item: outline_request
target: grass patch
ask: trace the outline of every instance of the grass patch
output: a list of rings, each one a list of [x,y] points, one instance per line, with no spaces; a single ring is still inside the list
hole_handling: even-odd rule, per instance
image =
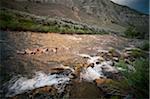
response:
[[[131,52],[131,56],[132,56],[136,58],[143,57],[145,57],[145,55],[143,51],[143,50],[136,48],[134,49],[132,49]]]
[[[19,15],[17,12],[17,14],[10,11],[4,10],[5,11],[1,10],[0,11],[1,11],[0,18],[0,28],[3,30],[8,30],[6,29],[13,30],[29,31],[38,32],[50,32],[67,33],[71,33],[88,34],[105,34],[105,31],[100,31],[99,29],[91,27],[87,25],[84,25],[80,23],[81,24],[74,22],[73,22],[70,20],[66,20],[62,19],[60,20],[54,19],[56,20],[51,19],[51,20],[44,19],[45,20],[43,21],[36,21],[38,20],[44,20],[39,18],[37,18],[29,15],[26,15],[29,17],[24,17],[23,15]]]

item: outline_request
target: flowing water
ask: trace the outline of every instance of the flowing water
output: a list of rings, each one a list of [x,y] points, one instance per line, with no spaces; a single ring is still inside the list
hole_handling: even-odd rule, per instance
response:
[[[70,71],[71,72],[66,72],[66,71],[59,73],[52,73],[46,74],[40,71],[35,73],[35,74],[36,75],[29,79],[26,77],[14,78],[12,79],[4,85],[7,87],[7,92],[6,97],[11,97],[25,92],[30,91],[34,89],[46,86],[55,86],[56,89],[60,89],[58,91],[63,93],[64,87],[61,86],[66,86],[70,81],[72,77],[71,75],[75,70],[73,68],[67,67],[64,66],[63,68],[67,70],[68,68]],[[100,57],[98,56],[91,56],[87,54],[80,54],[78,55],[84,58],[87,58],[87,64],[93,64],[93,67],[84,67],[82,71],[80,73],[80,80],[82,81],[86,81],[91,82],[97,79],[103,78],[107,78],[108,77],[104,75],[103,72],[109,72],[116,73],[119,71],[114,67],[112,66],[112,62],[110,61],[106,61],[99,63],[98,64]]]
[[[2,71],[1,80],[4,82],[0,85],[5,94],[5,97],[10,97],[25,93],[25,92],[29,92],[35,89],[47,86],[53,86],[57,89],[58,93],[63,93],[67,86],[77,79],[81,84],[82,82],[85,87],[89,85],[83,82],[88,82],[93,83],[96,79],[107,78],[111,77],[109,76],[115,74],[120,70],[125,70],[121,68],[116,68],[113,61],[109,59],[105,59],[99,55],[96,54],[100,52],[108,53],[109,47],[123,47],[128,45],[128,40],[120,37],[108,35],[65,35],[52,33],[42,34],[44,33],[24,32],[12,32],[6,31],[8,32],[1,32],[1,41],[0,43],[2,48],[1,51],[1,57],[2,62],[0,66]],[[50,52],[33,55],[19,55],[15,52],[24,50],[29,48],[30,49],[39,48],[41,47],[45,47],[49,49],[54,48],[58,49],[57,53]],[[94,85],[90,85],[92,89],[96,87]],[[80,70],[76,69],[79,64]],[[78,88],[82,86],[77,86]],[[75,88],[71,90],[76,90]],[[77,87],[75,85],[72,86]]]

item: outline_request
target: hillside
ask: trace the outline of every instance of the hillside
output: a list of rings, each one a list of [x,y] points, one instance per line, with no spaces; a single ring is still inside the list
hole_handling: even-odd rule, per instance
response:
[[[6,1],[2,0],[1,2],[1,6],[4,7],[21,11],[26,12],[37,15],[42,16],[47,16],[51,18],[57,17],[66,18],[72,19],[72,20],[80,22],[85,23],[92,25],[96,25],[100,27],[106,27],[113,30],[117,32],[121,32],[125,30],[129,25],[134,25],[139,28],[140,26],[140,31],[144,32],[148,32],[148,15],[145,15],[129,8],[125,6],[121,6],[114,3],[108,0],[8,0]]]

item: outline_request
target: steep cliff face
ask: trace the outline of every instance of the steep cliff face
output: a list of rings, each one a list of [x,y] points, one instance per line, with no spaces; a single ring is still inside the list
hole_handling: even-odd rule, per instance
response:
[[[109,0],[14,0],[11,3],[12,0],[11,0],[8,2],[4,1],[2,5],[6,7],[7,7],[19,10],[26,11],[30,13],[31,13],[44,16],[56,17],[61,17],[73,19],[73,20],[83,22],[100,26],[106,26],[110,28],[113,28],[117,30],[121,28],[122,27],[126,27],[129,25],[134,25],[138,27],[148,26],[148,20],[149,16],[147,15],[142,14],[125,6],[118,5],[114,3]],[[22,1],[23,2],[18,2],[18,1]]]

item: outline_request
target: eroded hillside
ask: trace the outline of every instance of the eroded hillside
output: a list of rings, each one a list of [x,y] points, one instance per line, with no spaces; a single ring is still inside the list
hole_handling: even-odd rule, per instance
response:
[[[116,31],[123,31],[125,27],[128,27],[128,25],[134,25],[138,27],[139,28],[141,28],[140,31],[148,32],[148,15],[145,15],[138,12],[127,7],[118,5],[108,0],[37,0],[33,1],[31,0],[30,2],[26,0],[21,1],[17,0],[11,1],[13,0],[7,0],[9,1],[5,1],[1,2],[2,7],[5,7],[34,14],[36,15],[54,17],[60,17],[72,19],[76,21],[99,26],[104,27],[108,26],[107,27],[107,28],[112,29]]]

